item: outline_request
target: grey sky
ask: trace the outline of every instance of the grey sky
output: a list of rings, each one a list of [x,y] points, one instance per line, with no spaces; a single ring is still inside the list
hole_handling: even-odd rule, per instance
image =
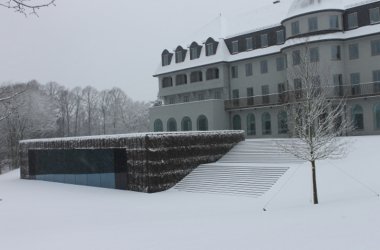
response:
[[[163,49],[174,49],[176,45],[191,39],[191,35],[222,13],[231,14],[243,12],[274,0],[203,0],[142,0],[138,1],[118,0],[105,1],[95,0],[56,0],[57,6],[39,10],[39,18],[32,16],[27,18],[10,10],[0,7],[0,29],[1,33],[0,44],[0,82],[17,82],[35,79],[42,83],[50,81],[55,81],[68,87],[91,85],[99,89],[104,89],[116,86],[122,88],[132,99],[148,101],[156,99],[158,88],[157,80],[152,77],[160,61],[160,55]]]

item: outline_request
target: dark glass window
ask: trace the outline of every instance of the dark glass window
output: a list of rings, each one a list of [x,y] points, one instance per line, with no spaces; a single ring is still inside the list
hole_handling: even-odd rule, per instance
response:
[[[296,65],[299,65],[301,60],[300,50],[295,50],[292,52],[293,63],[294,67]]]
[[[255,49],[254,48],[253,38],[251,37],[247,38],[246,39],[246,48],[247,52],[249,50]]]
[[[190,81],[191,83],[203,81],[202,72],[200,71],[193,71],[195,72],[191,72],[190,77]]]
[[[217,68],[209,68],[208,70],[207,68],[206,75],[206,80],[220,79],[219,78],[219,69]]]
[[[375,56],[380,55],[380,40],[373,40],[375,41],[371,41],[371,52],[372,56]]]
[[[334,60],[341,60],[341,49],[340,45],[333,45],[331,48],[331,59]]]
[[[262,100],[263,104],[269,104],[270,100],[269,91],[269,87],[268,85],[264,85],[261,87],[262,91]]]
[[[178,74],[180,75],[176,75],[176,85],[182,85],[187,84],[187,75],[185,74]]]
[[[317,31],[318,29],[318,18],[316,17],[310,17],[309,19],[308,17],[308,22],[309,32]]]
[[[351,60],[358,59],[359,57],[359,48],[358,44],[350,44],[349,47],[349,59]]]
[[[268,36],[267,34],[263,34],[260,36],[261,44],[261,48],[267,47],[268,45]]]
[[[191,131],[192,129],[192,123],[190,118],[189,117],[185,117],[182,119],[181,126],[182,131]]]
[[[232,41],[232,53],[235,54],[239,52],[239,42],[237,39],[236,41]]]
[[[348,29],[352,29],[358,27],[358,23],[357,12],[352,13],[348,14]]]
[[[173,86],[172,77],[164,77],[162,81],[162,88],[172,87]]]
[[[276,32],[277,40],[277,44],[283,44],[284,42],[285,37],[284,36],[284,30],[280,30]]]
[[[337,15],[332,15],[331,17],[330,15],[329,21],[330,25],[330,29],[338,29],[339,27],[339,16]]]
[[[361,93],[360,82],[360,73],[353,73],[351,74],[350,75],[350,79],[352,91],[352,95],[359,95]]]
[[[317,47],[313,48],[311,48],[309,52],[310,54],[310,61],[313,62],[319,62],[319,48]]]
[[[262,75],[263,74],[268,73],[268,64],[267,60],[264,60],[260,62],[260,67]]]
[[[276,58],[276,63],[277,71],[283,71],[285,68],[285,58],[283,57],[280,57]]]
[[[174,118],[170,118],[167,122],[167,131],[171,132],[176,131],[177,131],[177,123],[175,119]]]
[[[284,111],[280,111],[278,115],[278,133],[281,134],[287,134],[288,132],[288,128],[287,113]]]
[[[292,22],[291,25],[291,34],[294,36],[299,34],[300,32],[299,25],[299,21],[294,21],[296,22]]]
[[[371,24],[380,22],[380,8],[378,7],[374,8],[371,8],[369,11],[370,16],[370,20]]]
[[[238,66],[232,66],[231,69],[231,77],[234,78],[238,78]]]
[[[245,70],[246,76],[252,76],[253,74],[253,70],[252,63],[249,63],[245,64]]]
[[[241,130],[241,119],[240,115],[234,115],[233,118],[233,130]]]
[[[160,119],[156,119],[154,123],[154,132],[162,132],[163,130],[163,124],[161,120]]]
[[[208,129],[208,120],[206,116],[202,115],[198,117],[197,122],[197,130],[200,131],[207,131]]]
[[[364,129],[363,108],[359,105],[357,105],[353,108],[352,113],[354,126],[356,130],[360,130]]]
[[[269,113],[266,112],[262,114],[262,134],[265,135],[270,135],[271,133],[271,117]]]
[[[256,135],[256,126],[255,115],[251,113],[247,115],[247,135]]]

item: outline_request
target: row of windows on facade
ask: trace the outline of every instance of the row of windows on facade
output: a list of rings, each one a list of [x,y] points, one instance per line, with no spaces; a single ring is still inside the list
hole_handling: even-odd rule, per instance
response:
[[[205,115],[201,115],[197,117],[196,130],[199,131],[207,131],[208,129],[208,120],[206,116]],[[181,124],[181,131],[191,131],[193,130],[191,118],[190,118],[186,116],[182,119]],[[171,118],[167,120],[167,131],[172,132],[176,131],[178,130],[177,125],[177,121],[173,118]],[[156,119],[154,122],[154,132],[162,132],[164,131],[162,119]]]
[[[352,12],[347,15],[347,21],[348,29],[353,29],[358,27],[358,13],[356,12]],[[380,22],[380,7],[375,7],[377,8],[373,8],[369,9],[369,15],[370,23],[373,24]],[[310,32],[314,32],[319,30],[318,20],[318,16],[308,17],[308,31]],[[329,25],[330,29],[339,29],[339,16],[337,15],[330,15],[329,18]],[[291,36],[295,36],[300,34],[300,25],[299,21],[295,21],[291,23]]]
[[[350,73],[351,95],[361,95],[361,85],[360,87],[361,80],[360,73]],[[380,70],[376,70],[372,72],[372,76],[373,82],[372,91],[377,93],[380,92]],[[269,103],[269,96],[270,92],[269,89],[269,85],[261,85],[261,96],[263,99],[262,103],[264,104]],[[337,87],[343,87],[343,74],[333,74],[333,85]],[[301,78],[295,78],[293,81],[293,88],[296,92],[302,90],[303,86]],[[277,83],[277,94],[281,94],[289,90],[289,87],[287,83]],[[246,94],[247,98],[253,97],[255,96],[253,87],[246,88]],[[232,89],[232,99],[240,99],[239,89]],[[320,76],[313,76],[312,80],[313,84],[317,86],[321,84],[321,80]],[[343,96],[343,88],[336,88],[334,94],[334,95],[339,96]],[[299,92],[297,97],[302,98],[301,94],[303,93]],[[253,105],[254,100],[252,99],[250,104],[247,105]]]
[[[192,94],[193,98],[192,99],[190,94],[188,94],[180,95],[177,99],[176,96],[173,96],[167,97],[167,101],[164,103],[167,104],[186,103],[192,101],[200,101],[214,99],[222,99],[222,91],[220,90],[214,90],[216,91],[212,91],[212,94],[206,95],[206,93],[204,92],[197,92]]]
[[[266,33],[260,35],[260,47],[258,45],[253,37],[249,37],[245,38],[245,50],[248,51],[258,48],[258,47],[263,48],[268,47],[269,44],[268,39],[268,34]],[[353,29],[358,27],[358,12],[348,13],[347,19],[348,21],[348,29]],[[373,24],[380,22],[380,8],[376,7],[369,10],[369,15],[370,23]],[[319,30],[318,20],[318,16],[308,17],[308,32],[314,32]],[[193,60],[199,58],[202,47],[197,45],[190,47],[190,60]],[[339,15],[329,15],[329,21],[330,29],[339,29]],[[283,44],[285,41],[285,30],[277,30],[276,33],[276,45]],[[216,54],[217,44],[215,47],[215,43],[206,43],[206,56],[210,56]],[[185,60],[186,52],[185,50],[179,50],[177,49],[175,53],[175,59],[176,63],[180,63]],[[295,21],[291,23],[291,35],[296,36],[300,34],[300,25],[299,21]],[[232,46],[231,51],[233,55],[239,52],[239,40],[232,41]],[[164,54],[162,59],[163,61],[162,65],[165,66],[170,64],[171,59],[170,54]]]
[[[352,119],[355,130],[364,130],[364,114],[363,109],[361,105],[355,105],[352,109]],[[278,134],[286,134],[289,132],[288,123],[288,119],[286,111],[280,111],[277,115],[277,122]],[[270,113],[265,112],[261,114],[261,127],[262,135],[272,135],[272,119]],[[256,118],[253,113],[249,113],[246,117],[246,131],[248,136],[252,136],[256,135]],[[197,131],[208,131],[208,120],[206,116],[202,115],[197,118]],[[374,121],[374,127],[376,130],[380,129],[380,104],[376,104],[373,109]],[[235,130],[242,130],[242,120],[240,114],[235,114],[232,118],[232,128]],[[192,131],[192,122],[190,117],[184,117],[181,122],[181,131]],[[176,131],[178,130],[176,121],[173,117],[167,120],[167,131]],[[157,119],[154,123],[154,132],[163,132],[163,124],[161,120]]]
[[[206,80],[210,80],[219,79],[219,69],[217,68],[210,68],[206,70]],[[190,83],[200,82],[203,81],[203,72],[199,70],[200,71],[194,71],[190,73]],[[188,82],[188,78],[187,74],[179,74],[175,76],[175,82],[176,86],[181,85],[187,84]],[[173,81],[172,77],[164,77],[162,80],[162,86],[163,88],[172,87],[173,85]]]
[[[351,44],[348,47],[349,60],[359,59],[359,44]],[[320,58],[319,53],[319,47],[313,47],[307,50],[309,51],[308,60],[311,62],[319,62]],[[331,48],[331,60],[336,61],[342,59],[341,52],[341,45],[332,45]],[[292,62],[293,66],[300,65],[302,63],[301,50],[293,50],[292,53]],[[380,40],[371,41],[371,55],[376,56],[380,55]],[[276,60],[276,66],[278,72],[284,70],[287,65],[286,61],[284,57],[277,57]],[[260,63],[260,73],[264,74],[268,73],[268,61],[263,59]],[[253,67],[252,63],[246,63],[245,66],[245,76],[253,76]],[[238,66],[231,66],[231,78],[239,78],[239,70]]]

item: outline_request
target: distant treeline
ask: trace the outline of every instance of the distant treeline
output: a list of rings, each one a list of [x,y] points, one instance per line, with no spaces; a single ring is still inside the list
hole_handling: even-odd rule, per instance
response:
[[[77,87],[69,89],[55,82],[50,82],[44,85],[34,81],[26,83],[0,85],[0,172],[2,166],[9,165],[14,168],[19,166],[18,151],[18,141],[23,139],[95,135],[104,134],[115,134],[148,131],[148,109],[151,104],[146,102],[134,101],[118,88],[114,88],[100,91],[90,86],[83,88]]]

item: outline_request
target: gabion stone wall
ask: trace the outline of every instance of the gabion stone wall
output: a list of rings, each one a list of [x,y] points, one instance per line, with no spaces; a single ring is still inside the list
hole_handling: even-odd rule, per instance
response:
[[[116,150],[114,162],[118,163],[115,169],[115,188],[149,193],[163,191],[172,187],[187,175],[194,169],[201,164],[215,162],[225,154],[236,144],[244,139],[244,133],[241,131],[210,131],[206,132],[190,132],[156,133],[98,136],[32,140],[20,141],[21,174],[21,178],[26,179],[36,179],[38,171],[38,164],[36,165],[36,155],[42,155],[35,153],[42,152],[49,153],[49,151],[65,150],[70,151],[89,149],[97,150],[108,149],[112,149]],[[125,150],[124,155],[120,153],[120,149]],[[71,174],[66,171],[65,174]]]

